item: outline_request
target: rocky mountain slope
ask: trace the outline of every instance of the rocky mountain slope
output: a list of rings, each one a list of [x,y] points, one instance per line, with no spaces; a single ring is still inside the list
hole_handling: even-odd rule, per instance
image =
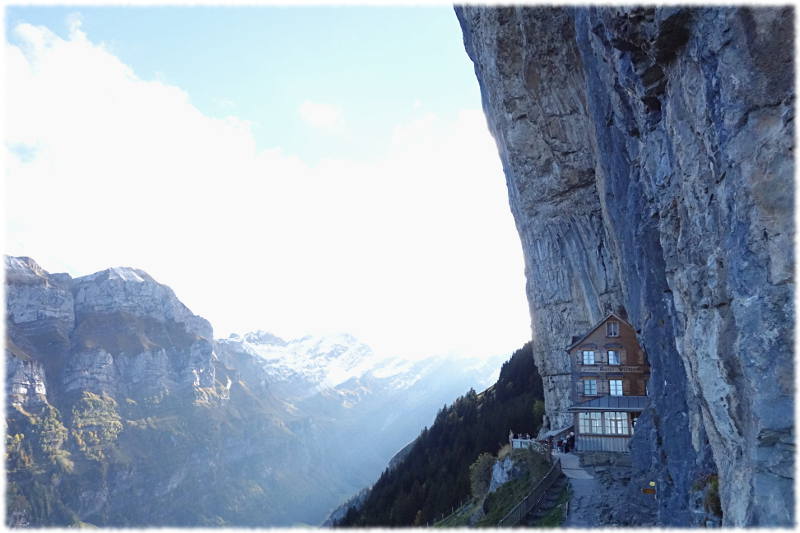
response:
[[[172,291],[143,272],[126,268],[111,269],[81,278],[49,274],[28,258],[6,258],[7,347],[6,358],[8,403],[7,418],[7,523],[14,525],[48,526],[88,523],[101,526],[259,524],[266,518],[285,524],[295,518],[279,504],[289,498],[302,498],[314,480],[299,479],[287,485],[273,465],[291,462],[296,439],[285,424],[280,404],[252,394],[246,383],[214,357],[211,325],[181,304]]]
[[[633,446],[634,464],[643,481],[656,478],[659,498],[651,502],[659,524],[683,527],[705,523],[702,492],[718,477],[724,526],[789,525],[794,521],[793,342],[793,155],[794,113],[793,8],[609,7],[575,8],[457,6],[466,50],[475,66],[489,128],[494,135],[506,175],[511,207],[524,248],[535,360],[544,375],[548,426],[555,427],[569,422],[569,364],[564,346],[610,310],[627,314],[653,367],[648,388],[652,405],[639,420]]]
[[[351,337],[283,341],[261,332],[215,342],[210,324],[187,309],[167,286],[158,283],[143,271],[120,267],[77,278],[46,272],[30,258],[6,258],[7,524],[45,526],[91,524],[99,526],[271,526],[320,523],[333,508],[375,478],[392,454],[413,438],[446,400],[489,377],[491,364],[467,366],[441,380],[444,360],[405,364],[393,360],[374,365],[370,349]]]

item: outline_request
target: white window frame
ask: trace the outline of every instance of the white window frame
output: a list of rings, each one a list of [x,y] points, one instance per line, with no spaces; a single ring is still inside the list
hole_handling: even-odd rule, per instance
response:
[[[602,434],[602,422],[601,418],[602,412],[591,412],[590,415],[591,429],[591,433]]]
[[[582,434],[602,434],[602,427],[601,412],[579,412],[579,432]]]
[[[590,431],[589,413],[585,412],[579,412],[579,432],[582,434],[589,433]]]
[[[612,396],[624,396],[623,389],[623,379],[609,379],[609,394]]]
[[[612,435],[630,435],[628,420],[628,412],[604,412],[604,418],[605,434]]]
[[[588,396],[593,396],[597,395],[597,379],[587,379],[583,381],[583,395]]]
[[[619,322],[613,320],[606,323],[607,333],[607,337],[619,337]]]
[[[583,364],[586,365],[592,365],[596,364],[595,353],[593,350],[582,350],[581,352]]]
[[[608,364],[611,365],[620,365],[621,363],[621,355],[619,350],[609,350],[607,351],[608,355]],[[612,361],[612,354],[614,354],[614,357],[615,361]]]

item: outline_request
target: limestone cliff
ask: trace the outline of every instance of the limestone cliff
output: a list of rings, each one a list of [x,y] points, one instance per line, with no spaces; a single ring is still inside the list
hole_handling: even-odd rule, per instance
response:
[[[7,331],[13,355],[18,356],[14,368],[20,367],[19,361],[33,360],[26,366],[28,374],[41,365],[42,377],[50,371],[54,394],[87,391],[97,394],[118,395],[138,400],[170,393],[181,389],[194,394],[193,389],[214,388],[214,372],[212,350],[213,337],[210,323],[195,315],[179,301],[170,288],[158,283],[143,271],[129,268],[114,268],[74,279],[65,274],[49,274],[30,258],[6,257]]]
[[[279,405],[251,394],[245,379],[215,357],[210,323],[186,309],[169,287],[158,283],[143,271],[119,267],[76,279],[64,274],[50,274],[29,258],[6,257],[6,423],[7,525],[40,527],[89,524],[103,526],[179,525],[183,526],[292,524],[301,513],[289,505],[309,492],[317,480],[301,478],[288,483],[280,466],[289,464],[298,439],[285,427]],[[322,517],[330,504],[312,510]]]
[[[634,467],[643,484],[655,476],[659,493],[656,502],[631,493],[630,502],[641,512],[654,505],[657,523],[664,525],[700,525],[708,512],[697,495],[718,474],[724,526],[793,524],[793,287],[793,116],[793,9],[640,7],[554,8],[457,6],[467,52],[473,61],[490,130],[495,137],[506,176],[511,207],[523,243],[535,358],[546,382],[547,420],[551,428],[568,423],[568,360],[563,347],[610,310],[626,314],[647,353],[653,372],[648,387],[652,405],[640,420],[632,447]]]

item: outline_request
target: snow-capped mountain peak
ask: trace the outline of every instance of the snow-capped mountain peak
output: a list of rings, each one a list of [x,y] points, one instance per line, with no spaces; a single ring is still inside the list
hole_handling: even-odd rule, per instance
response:
[[[371,347],[349,334],[308,335],[287,341],[269,332],[257,331],[231,337],[217,341],[219,350],[248,354],[264,372],[273,392],[296,403],[320,393],[330,399],[336,396],[348,405],[356,405],[364,395],[385,394],[389,391],[407,391],[419,386],[421,381],[445,373],[456,375],[490,375],[494,370],[491,363],[487,366],[488,361],[467,361],[452,357],[434,356],[423,359],[413,359],[398,357],[387,357],[375,353]],[[486,386],[491,383],[481,378],[476,384]]]
[[[253,344],[264,345],[286,346],[287,341],[269,332],[261,330],[255,330],[257,331],[246,333],[243,337],[246,342]],[[239,338],[243,338],[239,335],[233,334],[232,337],[235,336]]]
[[[258,330],[239,336],[232,336],[220,342],[230,345],[260,358],[271,375],[279,381],[301,380],[319,387],[332,388],[350,379],[359,378],[372,369],[377,361],[374,353],[371,348],[351,335],[344,333],[331,335],[315,336],[309,335],[287,341],[268,332]]]

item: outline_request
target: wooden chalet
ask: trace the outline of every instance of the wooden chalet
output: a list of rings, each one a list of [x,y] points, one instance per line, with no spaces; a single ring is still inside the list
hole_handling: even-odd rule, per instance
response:
[[[646,384],[649,377],[649,366],[644,352],[639,345],[633,327],[616,314],[610,313],[583,336],[574,340],[567,350],[571,361],[573,389],[572,394],[573,406],[568,410],[574,414],[575,442],[576,451],[603,451],[626,452],[638,417],[646,406],[647,400]]]

